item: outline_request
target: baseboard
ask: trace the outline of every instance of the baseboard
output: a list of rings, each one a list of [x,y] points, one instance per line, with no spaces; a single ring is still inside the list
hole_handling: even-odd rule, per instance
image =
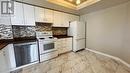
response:
[[[86,50],[96,53],[102,55],[109,57],[118,61],[130,68],[130,64],[129,64],[123,60],[117,57],[107,54],[94,50],[86,48]]]

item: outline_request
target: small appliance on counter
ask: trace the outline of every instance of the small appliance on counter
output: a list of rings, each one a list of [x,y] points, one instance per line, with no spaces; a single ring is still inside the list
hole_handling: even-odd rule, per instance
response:
[[[85,23],[77,21],[74,21],[70,23],[70,27],[68,31],[68,35],[71,36],[73,36],[73,51],[75,52],[82,49],[85,49],[85,40],[86,42],[85,30],[86,26],[85,28]]]
[[[56,48],[55,47],[55,40],[57,39],[53,38],[52,29],[51,31],[52,27],[51,28],[52,24],[53,23],[38,23],[37,21],[36,25],[37,27],[36,36],[38,40],[39,46],[40,58],[40,62],[42,62],[53,58],[58,56],[58,53]]]

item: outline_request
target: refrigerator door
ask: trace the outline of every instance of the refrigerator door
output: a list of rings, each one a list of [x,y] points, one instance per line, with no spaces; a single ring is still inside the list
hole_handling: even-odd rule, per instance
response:
[[[68,35],[71,36],[76,36],[77,32],[77,21],[74,21],[70,23],[70,26],[68,30]]]
[[[72,36],[77,39],[84,38],[85,38],[85,23],[83,22],[75,21],[70,23],[70,27],[68,31],[68,35],[71,36]]]
[[[85,23],[81,22],[76,22],[78,23],[77,26],[77,34],[74,36],[78,39],[82,39],[85,38]]]
[[[73,42],[73,51],[76,52],[77,51],[85,48],[85,39],[74,39]]]

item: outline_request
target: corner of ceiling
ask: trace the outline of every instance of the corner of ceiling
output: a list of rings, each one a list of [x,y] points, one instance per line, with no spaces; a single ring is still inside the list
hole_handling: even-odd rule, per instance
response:
[[[75,10],[79,10],[83,8],[98,2],[102,0],[88,0],[78,5],[75,5],[66,1],[62,0],[45,0],[51,3],[55,4],[69,8]]]

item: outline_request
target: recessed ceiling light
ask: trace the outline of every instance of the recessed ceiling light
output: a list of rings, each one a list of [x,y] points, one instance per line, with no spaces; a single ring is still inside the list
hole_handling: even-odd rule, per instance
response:
[[[76,4],[80,4],[81,2],[82,1],[78,0],[76,2]]]

